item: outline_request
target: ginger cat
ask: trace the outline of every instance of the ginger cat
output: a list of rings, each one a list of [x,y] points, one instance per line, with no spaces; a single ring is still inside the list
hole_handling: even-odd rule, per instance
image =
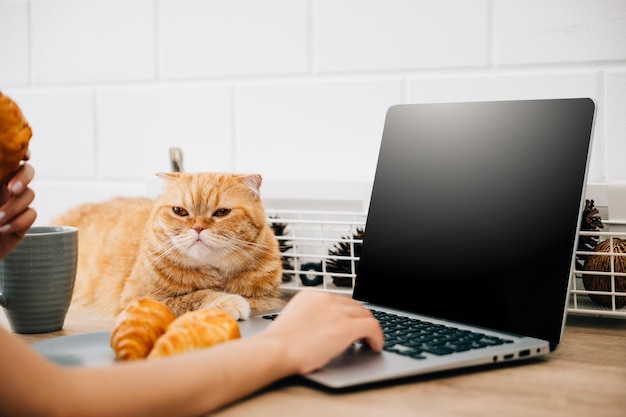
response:
[[[52,223],[56,225],[71,225],[79,228],[79,256],[77,278],[72,302],[91,307],[116,315],[132,301],[145,296],[165,302],[177,316],[187,311],[208,307],[215,307],[229,313],[236,319],[248,319],[250,312],[276,308],[281,306],[279,285],[282,281],[282,263],[278,242],[266,219],[260,196],[261,176],[253,174],[205,173],[180,173],[157,173],[164,181],[163,193],[155,200],[144,198],[115,198],[106,202],[81,205],[54,219]]]

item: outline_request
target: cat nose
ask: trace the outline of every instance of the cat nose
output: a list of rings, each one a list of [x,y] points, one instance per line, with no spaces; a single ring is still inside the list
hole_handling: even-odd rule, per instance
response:
[[[204,230],[204,228],[199,226],[195,227],[194,226],[194,230],[199,234]]]

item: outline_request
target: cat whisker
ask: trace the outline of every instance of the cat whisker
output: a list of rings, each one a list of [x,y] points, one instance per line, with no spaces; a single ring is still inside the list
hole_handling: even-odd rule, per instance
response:
[[[219,235],[211,235],[211,239],[216,243],[219,243],[224,249],[228,249],[237,253],[255,266],[262,264],[258,256],[246,249],[255,248],[260,248],[266,253],[272,252],[273,248],[271,245],[264,245],[248,241],[231,236],[227,237]]]
[[[154,261],[160,261],[167,257],[166,256],[173,252],[177,250],[173,243],[169,239],[160,245],[152,248],[151,253],[155,255],[153,258]]]
[[[262,249],[266,251],[267,252],[271,252],[275,250],[275,246],[271,245],[267,245],[260,243],[247,241],[242,239],[240,239],[234,236],[229,237],[225,238],[231,242],[232,242],[240,244],[249,248],[253,248],[251,247]]]

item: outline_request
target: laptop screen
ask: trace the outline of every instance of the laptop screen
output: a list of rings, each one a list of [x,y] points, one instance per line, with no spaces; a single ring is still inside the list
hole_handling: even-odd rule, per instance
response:
[[[389,109],[385,123],[353,297],[359,300],[399,309],[549,340],[554,349],[560,340],[582,206],[595,105],[591,99],[563,99],[425,104],[400,104]]]

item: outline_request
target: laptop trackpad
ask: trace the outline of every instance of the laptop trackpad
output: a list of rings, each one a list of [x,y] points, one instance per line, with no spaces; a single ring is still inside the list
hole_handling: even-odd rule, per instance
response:
[[[382,374],[384,379],[384,375],[397,375],[404,370],[415,367],[416,361],[397,354],[386,352],[374,352],[366,346],[357,343],[347,349],[341,354],[332,360],[323,368],[305,376],[306,378],[331,387],[340,387],[354,383],[367,382],[371,380],[380,380]]]

